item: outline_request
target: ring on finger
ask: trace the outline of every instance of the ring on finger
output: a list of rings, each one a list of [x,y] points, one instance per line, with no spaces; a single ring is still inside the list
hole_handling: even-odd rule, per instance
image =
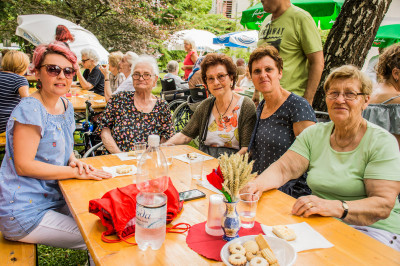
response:
[[[313,206],[312,202],[308,202],[310,203],[307,203],[307,205],[309,208],[309,209],[313,207]]]

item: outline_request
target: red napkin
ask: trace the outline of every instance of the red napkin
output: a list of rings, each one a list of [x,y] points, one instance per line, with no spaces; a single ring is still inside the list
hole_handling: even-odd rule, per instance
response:
[[[220,253],[222,248],[227,242],[222,239],[222,236],[211,236],[205,232],[205,223],[207,222],[203,222],[192,226],[189,230],[186,240],[187,243],[190,248],[199,254],[207,258],[219,261],[221,261]],[[260,224],[256,220],[254,227],[250,229],[241,228],[239,232],[239,236],[253,235],[257,235],[263,232]]]

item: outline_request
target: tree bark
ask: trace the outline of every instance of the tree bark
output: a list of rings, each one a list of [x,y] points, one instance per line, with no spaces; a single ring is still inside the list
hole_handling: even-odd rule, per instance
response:
[[[325,94],[323,90],[323,85],[331,70],[337,67],[347,64],[351,64],[361,68],[370,49],[379,27],[387,11],[392,0],[346,0],[337,19],[328,36],[323,50],[325,62],[325,66],[322,74],[321,81],[317,90],[313,106],[314,110],[326,111]]]

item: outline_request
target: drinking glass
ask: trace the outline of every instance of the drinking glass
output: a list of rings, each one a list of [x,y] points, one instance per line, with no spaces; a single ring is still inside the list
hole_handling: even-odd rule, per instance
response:
[[[146,143],[144,142],[137,142],[135,143],[134,144],[134,148],[137,160],[138,159],[140,159],[140,158],[145,151],[146,149]]]
[[[173,144],[167,144],[165,143],[160,145],[162,151],[166,159],[168,166],[172,165],[174,153],[174,149],[175,145]]]
[[[223,234],[222,223],[222,218],[224,214],[225,210],[225,205],[223,201],[223,196],[218,194],[212,194],[209,198],[209,202],[208,215],[207,222],[205,226],[205,230],[209,235],[218,236],[222,236]]]
[[[254,226],[255,219],[259,197],[258,195],[251,193],[244,193],[239,195],[239,202],[238,206],[239,214],[243,228],[253,228]]]
[[[204,160],[203,156],[199,156],[201,157],[198,157],[190,159],[190,165],[191,175],[192,179],[199,180],[200,180],[201,182],[202,178],[203,162]]]

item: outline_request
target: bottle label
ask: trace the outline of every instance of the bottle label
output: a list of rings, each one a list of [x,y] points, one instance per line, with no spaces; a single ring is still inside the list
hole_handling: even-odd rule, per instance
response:
[[[167,205],[166,203],[163,205],[155,207],[147,207],[137,203],[136,208],[136,224],[143,228],[153,229],[158,228],[164,225],[165,225],[166,221]]]

